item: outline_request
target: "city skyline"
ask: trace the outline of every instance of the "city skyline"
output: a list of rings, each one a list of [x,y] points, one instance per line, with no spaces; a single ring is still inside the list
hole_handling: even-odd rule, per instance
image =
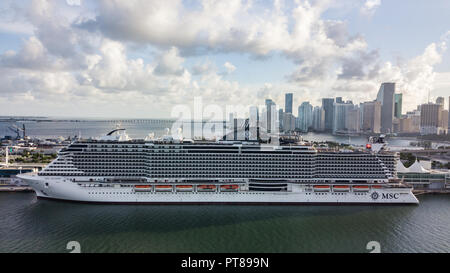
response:
[[[322,0],[310,1],[282,1],[266,2],[237,0],[224,2],[204,1],[137,1],[133,4],[122,1],[101,1],[71,0],[57,2],[41,0],[0,2],[0,115],[147,118],[171,118],[171,109],[178,104],[192,105],[195,97],[202,97],[206,105],[264,105],[265,99],[271,99],[279,105],[283,105],[286,93],[293,93],[292,111],[295,116],[299,105],[307,101],[313,106],[320,106],[323,98],[341,97],[358,104],[376,96],[382,82],[396,82],[397,93],[402,93],[403,114],[428,101],[433,101],[440,96],[447,98],[450,91],[450,55],[447,50],[450,28],[447,20],[450,4],[445,1],[435,1],[432,5],[417,1],[350,0],[336,2]]]

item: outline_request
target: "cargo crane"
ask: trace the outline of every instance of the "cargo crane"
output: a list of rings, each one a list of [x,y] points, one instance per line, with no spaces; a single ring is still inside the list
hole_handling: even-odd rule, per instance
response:
[[[16,135],[16,139],[21,139],[21,137],[20,135],[22,131],[22,133],[23,138],[22,139],[25,139],[26,137],[26,131],[25,124],[22,125],[22,128],[18,127],[18,126],[13,124],[12,126],[8,127],[11,131],[15,132],[17,136]]]

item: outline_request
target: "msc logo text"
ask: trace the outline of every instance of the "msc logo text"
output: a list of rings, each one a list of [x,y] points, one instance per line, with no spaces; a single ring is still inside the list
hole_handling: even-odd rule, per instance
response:
[[[399,198],[399,194],[397,193],[382,193],[382,199],[397,199]]]

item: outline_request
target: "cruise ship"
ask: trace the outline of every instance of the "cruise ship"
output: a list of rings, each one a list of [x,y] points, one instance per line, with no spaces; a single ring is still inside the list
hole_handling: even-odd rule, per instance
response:
[[[315,148],[307,145],[295,144],[271,146],[256,142],[234,141],[197,141],[165,138],[156,140],[142,139],[130,139],[124,129],[117,129],[100,138],[93,140],[78,140],[58,152],[57,158],[40,172],[18,175],[33,188],[39,198],[98,203],[199,204],[376,204],[417,204],[419,200],[412,194],[412,188],[402,183],[396,176],[396,162],[398,155],[382,149],[382,144],[378,143],[368,144],[366,149],[357,151],[345,150],[341,151]]]

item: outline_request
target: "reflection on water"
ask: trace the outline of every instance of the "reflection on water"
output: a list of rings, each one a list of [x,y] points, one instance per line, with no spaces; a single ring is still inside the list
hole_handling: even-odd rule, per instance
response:
[[[379,241],[383,252],[450,252],[450,223],[449,196],[422,196],[420,206],[254,206],[210,205],[97,205],[38,200],[31,192],[21,194],[0,194],[0,252],[68,252],[65,248],[67,241],[79,241],[83,252],[368,252],[365,247],[368,241]]]

